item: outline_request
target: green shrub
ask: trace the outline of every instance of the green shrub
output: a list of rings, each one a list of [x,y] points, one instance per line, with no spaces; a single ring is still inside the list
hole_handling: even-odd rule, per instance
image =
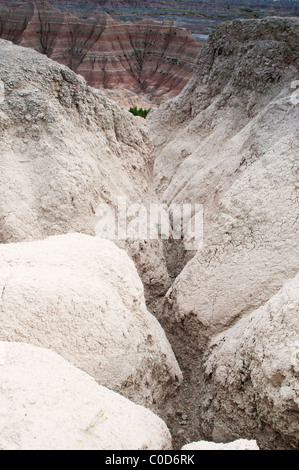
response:
[[[146,110],[146,109],[141,108],[139,109],[138,110],[136,106],[135,107],[131,107],[129,110],[133,115],[143,117],[141,118],[146,118],[147,116],[147,115],[151,109],[151,108]]]

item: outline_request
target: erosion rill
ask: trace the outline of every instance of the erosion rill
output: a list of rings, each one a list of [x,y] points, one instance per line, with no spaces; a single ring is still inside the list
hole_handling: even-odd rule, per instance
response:
[[[199,440],[227,442],[239,439],[257,440],[261,449],[290,449],[299,447],[298,323],[299,297],[298,262],[298,197],[299,105],[295,91],[299,73],[299,19],[270,18],[265,20],[235,21],[218,26],[199,56],[195,74],[181,94],[150,113],[145,121],[121,109],[103,93],[87,85],[83,77],[34,50],[0,40],[1,107],[0,112],[1,153],[0,192],[0,271],[1,341],[30,343],[32,347],[12,345],[8,349],[10,364],[4,375],[6,389],[25,387],[10,371],[20,370],[16,357],[23,350],[24,369],[28,375],[30,357],[34,358],[36,380],[41,388],[47,379],[41,376],[42,364],[54,364],[66,371],[69,382],[77,376],[79,389],[89,373],[100,384],[157,413],[166,422],[172,434],[174,448]],[[187,240],[103,240],[98,237],[101,222],[119,209],[119,197],[129,205],[142,204],[145,208],[158,203],[181,206],[190,203],[204,206],[204,236],[201,250],[187,251]],[[115,427],[119,427],[117,405],[125,419],[127,408],[157,430],[157,436],[135,429],[132,440],[117,433],[119,445],[170,448],[170,440],[162,421],[113,395]],[[20,446],[22,431],[12,437],[13,411],[10,407],[0,438],[0,447]],[[100,396],[108,403],[110,394],[87,379],[92,401],[84,405],[95,412],[95,402]],[[80,413],[71,444],[79,441],[83,427],[91,429]],[[39,7],[31,5],[35,12],[26,23],[27,33]],[[84,446],[97,446],[88,433]],[[55,383],[61,383],[61,373],[55,370]],[[41,353],[39,348],[51,348],[55,353]],[[79,396],[75,409],[82,408]]]

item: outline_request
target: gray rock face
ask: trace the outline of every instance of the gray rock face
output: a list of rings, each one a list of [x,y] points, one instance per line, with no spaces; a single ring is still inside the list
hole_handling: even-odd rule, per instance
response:
[[[80,234],[68,234],[28,243],[0,244],[0,307],[1,311],[0,338],[5,341],[20,341],[52,349],[96,379],[98,383],[120,393],[135,402],[155,410],[161,410],[170,397],[174,395],[181,379],[181,372],[164,332],[156,319],[146,308],[143,293],[143,287],[134,265],[125,251],[120,249],[110,241]]]
[[[180,96],[149,116],[156,145],[155,181],[160,198],[168,204],[191,202],[204,204],[204,245],[179,275],[167,297],[164,315],[175,324],[189,323],[198,325],[195,335],[203,340],[227,327],[239,317],[257,307],[280,289],[285,280],[295,275],[299,264],[297,245],[298,233],[298,157],[299,143],[297,127],[299,108],[294,102],[292,85],[297,77],[299,68],[299,51],[295,40],[299,33],[299,21],[275,19],[265,21],[237,21],[219,28],[200,57],[196,76]]]
[[[30,49],[22,48],[0,39],[1,60],[0,65],[0,82],[3,86],[3,98],[0,105],[0,134],[1,138],[0,175],[0,242],[4,243],[33,240],[73,231],[94,235],[100,218],[98,210],[101,205],[117,210],[119,197],[126,197],[128,206],[135,203],[148,205],[157,201],[152,185],[152,148],[146,127],[142,119],[136,119],[129,113],[120,109],[114,102],[107,99],[104,94],[87,86],[84,79],[63,66]],[[132,240],[119,243],[135,261],[144,284],[148,301],[151,297],[148,291],[154,291],[156,296],[163,295],[169,286],[169,281],[160,241],[137,242]],[[151,284],[151,279],[155,279],[155,285]]]
[[[199,203],[204,204],[204,246],[192,259],[186,257],[184,268],[167,294],[161,318],[187,379],[184,401],[191,399],[191,406],[198,410],[198,422],[189,414],[194,427],[192,437],[211,439],[211,434],[205,435],[201,420],[201,401],[206,392],[201,357],[212,337],[228,328],[260,306],[279,291],[285,282],[297,274],[299,267],[298,236],[299,229],[298,206],[299,135],[298,130],[299,108],[294,92],[299,75],[299,20],[274,18],[259,21],[237,21],[222,25],[212,34],[209,43],[200,56],[196,74],[181,95],[149,115],[157,155],[154,171],[156,186],[160,199],[168,204]],[[215,419],[212,412],[209,419]]]
[[[299,406],[299,325],[298,317],[299,307],[299,274],[293,279],[288,281],[277,294],[261,307],[239,321],[232,327],[214,338],[209,346],[205,368],[205,377],[208,391],[204,403],[205,412],[201,415],[205,425],[214,438],[226,440],[237,435],[258,437],[263,447],[280,448],[298,448],[299,444],[298,410]]]

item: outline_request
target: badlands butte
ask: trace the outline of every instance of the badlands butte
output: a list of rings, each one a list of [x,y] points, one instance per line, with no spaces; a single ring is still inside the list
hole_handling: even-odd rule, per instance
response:
[[[28,2],[14,9],[0,4],[0,37],[22,46],[32,48],[52,59],[67,66],[86,79],[87,84],[97,88],[108,89],[122,88],[137,94],[153,103],[159,103],[175,96],[182,90],[193,74],[193,69],[202,46],[196,42],[189,30],[175,27],[171,21],[155,21],[150,18],[132,22],[117,20],[102,10],[87,11],[87,18],[60,9],[47,2]]]
[[[150,112],[146,121],[122,109],[102,91],[89,86],[81,75],[32,49],[0,39],[0,74],[1,86],[0,127],[1,136],[0,181],[0,449],[223,449],[299,450],[299,253],[298,249],[299,203],[299,104],[298,99],[299,63],[299,19],[274,17],[257,20],[237,20],[219,25],[198,57],[193,76],[179,95]],[[203,245],[198,250],[188,251],[186,239],[105,240],[96,235],[102,215],[97,208],[116,209],[119,196],[126,197],[128,204],[203,205]]]

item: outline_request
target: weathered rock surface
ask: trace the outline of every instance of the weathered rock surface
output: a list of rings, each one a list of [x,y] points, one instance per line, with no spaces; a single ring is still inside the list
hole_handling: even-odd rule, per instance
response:
[[[196,75],[180,96],[149,115],[157,151],[157,158],[154,171],[158,193],[163,202],[182,204],[186,202],[202,203],[204,207],[204,246],[187,265],[169,292],[165,312],[169,319],[188,328],[187,323],[197,324],[196,336],[208,337],[231,324],[235,319],[257,307],[278,291],[286,279],[296,274],[298,267],[298,152],[299,148],[298,127],[299,108],[293,100],[292,82],[298,77],[299,63],[298,37],[299,33],[299,20],[285,20],[276,18],[268,21],[238,21],[221,26],[212,37],[208,47],[201,54]]]
[[[202,46],[195,41],[190,31],[174,27],[171,22],[157,22],[149,18],[135,22],[119,22],[104,12],[94,11],[89,18],[84,19],[56,8],[48,2],[27,2],[25,6],[12,10],[0,9],[0,37],[26,47],[30,47],[67,66],[84,77],[89,85],[98,88],[113,89],[117,87],[130,90],[156,102],[174,97],[181,91],[193,74],[193,67]]]
[[[52,349],[96,379],[98,383],[122,394],[139,404],[158,410],[162,409],[168,397],[174,395],[181,378],[181,373],[165,334],[155,317],[146,310],[143,294],[143,287],[133,262],[129,258],[125,251],[118,248],[110,241],[80,234],[71,234],[51,237],[46,240],[27,243],[0,245],[0,303],[1,309],[0,340],[21,341]]]
[[[87,86],[84,79],[67,68],[30,49],[19,47],[0,39],[1,60],[0,65],[0,80],[4,87],[4,98],[0,105],[0,129],[1,141],[0,164],[0,242],[4,243],[39,239],[72,231],[95,235],[97,226],[102,216],[99,207],[104,207],[117,213],[119,196],[126,197],[127,207],[134,203],[147,205],[157,202],[152,183],[153,155],[147,129],[143,119],[137,119],[128,112],[120,109],[102,93]],[[135,241],[119,241],[118,233],[114,233],[116,241],[126,249],[135,262],[145,287],[147,301],[155,298],[150,307],[155,310],[155,300],[166,292],[170,285],[161,243],[157,240]]]
[[[182,447],[182,450],[188,451],[195,450],[233,450],[255,450],[253,451],[260,450],[255,441],[250,441],[242,439],[240,440],[234,441],[226,444],[203,441],[196,442],[188,444]]]
[[[185,408],[200,407],[201,398],[204,394],[200,355],[212,337],[231,326],[240,318],[249,314],[278,292],[286,280],[295,276],[299,268],[298,234],[299,229],[298,204],[299,136],[298,131],[299,107],[294,95],[295,84],[299,71],[299,20],[274,18],[260,21],[238,21],[224,24],[215,31],[199,59],[197,72],[181,95],[165,104],[158,110],[149,114],[157,156],[154,170],[158,195],[166,204],[200,203],[204,205],[204,245],[186,265],[167,294],[161,321],[167,332],[186,377],[186,402],[193,395],[195,401]],[[198,440],[197,430],[201,428],[200,412],[194,426],[194,435],[188,440]],[[202,434],[198,437],[210,440],[210,436]],[[194,411],[189,418],[194,421]]]
[[[241,435],[248,438],[256,437],[264,448],[299,448],[299,424],[298,419],[299,397],[299,326],[298,318],[299,306],[299,274],[293,279],[288,281],[277,294],[261,307],[212,340],[207,355],[205,370],[206,385],[208,391],[203,407],[204,427],[209,428],[209,434],[226,439]]]
[[[0,349],[4,359],[0,364],[1,395],[0,400],[0,450],[134,450],[171,449],[171,436],[164,422],[149,410],[141,406],[136,405],[120,395],[98,385],[92,377],[76,368],[53,351],[22,343],[14,343],[0,342]]]

